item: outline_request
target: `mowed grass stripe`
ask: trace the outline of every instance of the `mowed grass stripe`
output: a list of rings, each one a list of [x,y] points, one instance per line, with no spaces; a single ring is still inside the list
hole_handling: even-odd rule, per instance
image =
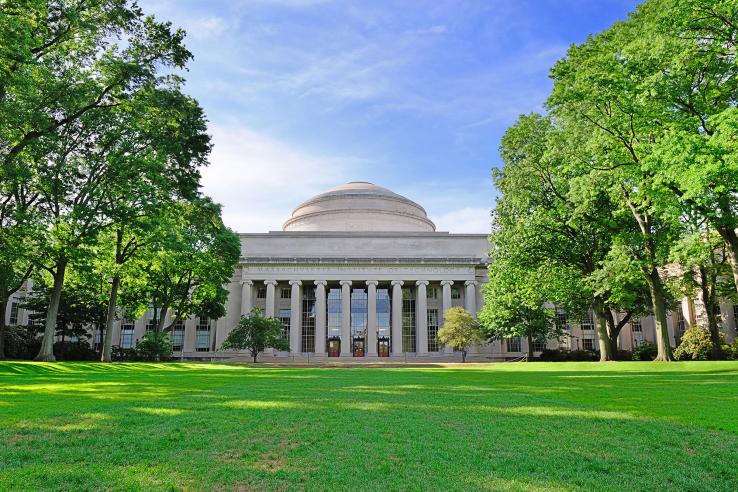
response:
[[[0,483],[3,490],[449,490],[738,490],[738,363],[530,363],[469,366],[386,368],[287,368],[217,364],[42,364],[9,362],[0,366]]]

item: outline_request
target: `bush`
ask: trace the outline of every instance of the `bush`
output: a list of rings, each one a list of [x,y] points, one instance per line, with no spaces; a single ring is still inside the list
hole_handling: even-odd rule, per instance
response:
[[[685,331],[680,344],[674,351],[674,357],[678,360],[707,360],[711,358],[712,352],[714,347],[708,330],[697,327],[691,327]]]
[[[38,353],[40,349],[40,340],[38,336],[37,328],[26,326],[6,326],[5,331],[5,357],[13,359],[33,359]]]
[[[615,360],[622,361],[627,361],[634,360],[633,355],[631,351],[623,350],[617,350],[615,354]]]
[[[143,361],[166,361],[170,360],[172,352],[169,337],[164,333],[158,333],[151,332],[144,335],[136,344],[135,352],[138,360]]]
[[[589,361],[598,360],[598,357],[596,353],[588,350],[574,350],[567,353],[567,361]]]
[[[633,348],[632,355],[632,360],[641,361],[653,361],[656,357],[658,353],[657,345],[650,343],[644,343]]]
[[[135,348],[122,348],[119,346],[113,346],[111,352],[111,359],[116,362],[137,361],[138,357]]]
[[[87,341],[80,341],[74,342],[66,341],[62,342],[60,341],[54,343],[54,353],[58,360],[71,361],[93,361],[99,358],[97,354]]]
[[[541,353],[538,359],[542,361],[553,362],[562,362],[567,360],[567,356],[568,352],[564,350],[558,349],[544,349]]]

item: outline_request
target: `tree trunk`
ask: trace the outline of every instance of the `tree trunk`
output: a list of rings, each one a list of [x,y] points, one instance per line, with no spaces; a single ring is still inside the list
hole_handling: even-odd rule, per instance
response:
[[[533,338],[530,332],[527,336],[528,346],[528,362],[532,361],[534,357],[533,342]]]
[[[614,361],[613,350],[607,328],[607,322],[605,317],[604,308],[600,308],[596,313],[597,317],[597,321],[598,343],[600,351],[600,362]]]
[[[716,226],[716,229],[723,239],[726,245],[727,260],[731,268],[734,280],[734,285],[738,293],[738,235],[735,230],[729,227],[722,227]]]
[[[157,313],[155,307],[155,316],[158,314],[159,317],[155,326],[155,332],[157,336],[162,333],[164,326],[169,307],[169,304],[165,304],[159,311],[161,312]]]
[[[669,338],[666,311],[666,301],[660,277],[656,268],[653,268],[646,276],[652,302],[652,306],[656,328],[656,339],[658,351],[655,361],[669,361],[673,360],[671,346]]]
[[[105,330],[103,347],[101,359],[102,362],[112,362],[113,326],[117,300],[117,294],[120,283],[120,277],[116,274],[112,280],[110,295],[105,326]]]
[[[251,351],[254,363],[257,363],[258,351],[259,350],[254,350],[252,349]]]
[[[5,342],[5,332],[6,324],[5,315],[8,303],[6,299],[0,302],[0,360],[5,359],[5,354],[4,350]]]
[[[705,308],[711,341],[713,346],[711,352],[713,359],[719,359],[721,355],[721,342],[718,321],[718,316],[719,306],[715,295],[716,291],[715,279],[709,275],[705,266],[699,266],[700,280],[699,284],[701,299]]]
[[[51,362],[55,361],[53,350],[53,346],[61,295],[65,276],[67,260],[58,260],[54,274],[54,285],[50,296],[43,337],[40,350],[38,354],[34,360],[38,361]]]
[[[465,348],[463,351],[462,349],[462,363],[465,363],[466,361],[467,352]]]

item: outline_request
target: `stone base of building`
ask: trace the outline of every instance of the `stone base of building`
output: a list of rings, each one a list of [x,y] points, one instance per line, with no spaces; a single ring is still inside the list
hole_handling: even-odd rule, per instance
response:
[[[428,364],[433,363],[462,363],[462,355],[457,353],[451,354],[444,353],[421,355],[411,353],[386,357],[370,356],[357,357],[350,355],[344,355],[337,357],[330,357],[326,355],[304,354],[276,354],[264,353],[258,355],[258,362],[262,363],[285,364],[324,364],[339,363],[343,364],[388,363]],[[173,360],[239,363],[252,363],[252,358],[249,354],[241,353],[194,353],[174,354]],[[466,361],[475,363],[504,362],[522,359],[521,357],[507,354],[468,354]]]

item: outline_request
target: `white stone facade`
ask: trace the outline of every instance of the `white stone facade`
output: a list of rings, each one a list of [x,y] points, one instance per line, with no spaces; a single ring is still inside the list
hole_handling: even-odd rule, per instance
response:
[[[443,323],[443,314],[449,307],[460,306],[475,314],[483,305],[482,286],[487,281],[488,243],[486,234],[453,234],[437,231],[420,204],[370,183],[354,182],[333,189],[299,205],[284,226],[284,231],[241,235],[242,257],[230,285],[225,317],[215,320],[191,318],[171,330],[174,356],[183,359],[216,358],[245,359],[247,355],[219,350],[229,331],[237,324],[240,317],[256,306],[283,322],[290,349],[280,353],[269,349],[261,358],[276,360],[358,360],[456,360],[459,356],[437,344],[435,334]],[[574,322],[560,312],[559,321],[566,326],[567,336],[563,342],[548,341],[547,348],[597,349],[596,319]],[[471,355],[477,359],[494,360],[518,357],[528,352],[528,340],[510,339],[472,348]],[[627,324],[618,339],[621,350],[656,340],[653,319],[649,317]],[[136,320],[118,320],[114,326],[114,346],[131,347],[145,332],[150,315]],[[681,332],[699,318],[699,306],[687,299],[669,319],[670,339],[677,346]],[[728,341],[735,339],[738,306],[722,304],[722,324]],[[29,314],[19,307],[22,290],[9,302],[5,315],[9,324],[27,324]],[[93,333],[92,343],[98,344],[101,334]]]

